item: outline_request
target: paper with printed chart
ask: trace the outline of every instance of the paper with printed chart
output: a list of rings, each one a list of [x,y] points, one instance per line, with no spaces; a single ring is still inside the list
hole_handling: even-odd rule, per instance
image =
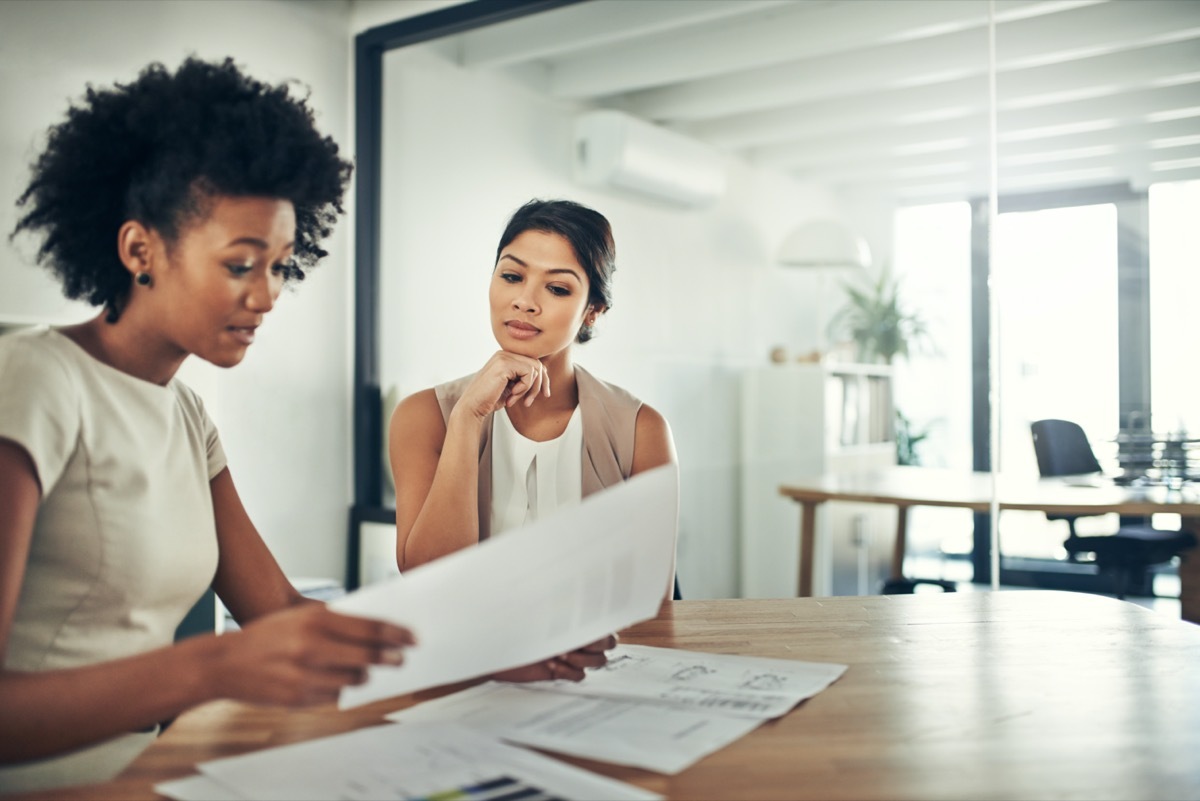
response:
[[[215,791],[214,797],[252,801],[323,801],[331,798],[346,801],[403,801],[409,799],[457,799],[480,801],[503,798],[627,801],[653,801],[662,797],[638,787],[579,769],[527,750],[508,745],[480,732],[448,724],[394,725],[388,724],[198,764],[202,785],[195,778],[160,784],[155,788],[179,799],[196,798],[195,790]]]
[[[822,691],[846,671],[846,665],[727,655],[623,644],[611,651],[608,666],[591,670],[580,684],[564,681],[517,684],[490,682],[388,715],[396,722],[454,721],[515,743],[674,775],[751,731],[765,721],[785,714],[799,702]]]
[[[419,644],[406,650],[404,666],[372,666],[366,684],[342,689],[338,706],[345,708],[536,662],[583,646],[655,615],[671,583],[678,515],[678,471],[673,464],[647,471],[535,522],[332,601],[329,605],[334,611],[387,620],[411,628]]]

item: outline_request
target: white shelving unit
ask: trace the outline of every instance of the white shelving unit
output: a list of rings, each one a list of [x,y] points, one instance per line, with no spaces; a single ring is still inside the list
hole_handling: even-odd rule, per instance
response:
[[[834,472],[861,472],[895,464],[894,423],[891,368],[884,365],[835,364],[786,364],[747,369],[742,386],[741,574],[741,596],[753,598],[793,597],[798,591],[800,505],[780,495],[777,488],[791,480]],[[815,595],[875,594],[888,575],[896,512],[887,506],[837,503],[818,507],[813,591]]]

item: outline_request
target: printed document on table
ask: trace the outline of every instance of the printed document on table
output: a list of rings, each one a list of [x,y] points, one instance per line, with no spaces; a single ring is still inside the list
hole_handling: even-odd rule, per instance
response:
[[[524,686],[571,694],[659,702],[710,713],[767,719],[784,715],[802,701],[824,690],[846,671],[847,666],[842,664],[710,653],[630,644],[622,644],[609,652],[606,666],[589,670],[584,682],[574,683],[565,681],[533,682]]]
[[[403,576],[369,586],[329,603],[335,611],[392,621],[413,629],[419,644],[406,650],[404,666],[372,666],[365,684],[341,690],[339,706],[344,708],[523,665],[565,653],[656,615],[672,578],[678,511],[678,471],[672,464],[645,472],[538,521],[406,572]]]
[[[428,722],[456,722],[521,745],[673,775],[748,733],[764,721],[755,718],[729,717],[670,706],[610,698],[591,698],[492,681],[388,715],[389,719],[404,724]]]
[[[507,745],[485,734],[452,724],[424,724],[416,725],[384,725],[198,764],[203,775],[248,801],[324,801],[331,798],[346,801],[383,801],[438,798],[553,798],[565,801],[608,800],[649,801],[662,797],[635,786],[592,773],[527,750]]]
[[[674,649],[622,644],[610,652],[607,666],[590,670],[583,682],[534,682],[520,685],[490,682],[388,715],[394,722],[453,721],[481,729],[512,742],[558,752],[673,774],[752,731],[765,720],[785,714],[799,702],[822,691],[846,671],[846,665],[715,654]]]

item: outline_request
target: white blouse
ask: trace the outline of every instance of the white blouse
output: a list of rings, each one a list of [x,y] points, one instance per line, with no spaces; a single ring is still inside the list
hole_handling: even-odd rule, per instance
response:
[[[559,437],[543,442],[527,439],[515,429],[505,409],[493,414],[492,439],[492,500],[490,532],[495,535],[544,517],[559,507],[579,504],[582,498],[582,465],[583,429],[580,409],[577,405],[565,429]]]

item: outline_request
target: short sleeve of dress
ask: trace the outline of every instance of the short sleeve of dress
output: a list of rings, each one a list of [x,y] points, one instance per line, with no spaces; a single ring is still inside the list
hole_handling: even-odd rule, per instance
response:
[[[227,459],[215,424],[201,406],[204,428],[208,465],[208,475],[210,481],[227,466]]]
[[[172,383],[180,400],[181,406],[190,419],[190,423],[198,428],[202,434],[206,450],[208,469],[208,477],[210,481],[227,466],[227,458],[222,446],[217,427],[207,412],[199,394],[185,384],[177,380]]]
[[[0,437],[14,442],[28,453],[35,467],[43,496],[47,495],[59,479],[77,445],[80,428],[80,387],[61,357],[50,348],[43,347],[38,340],[29,337],[10,335],[0,338]]]

